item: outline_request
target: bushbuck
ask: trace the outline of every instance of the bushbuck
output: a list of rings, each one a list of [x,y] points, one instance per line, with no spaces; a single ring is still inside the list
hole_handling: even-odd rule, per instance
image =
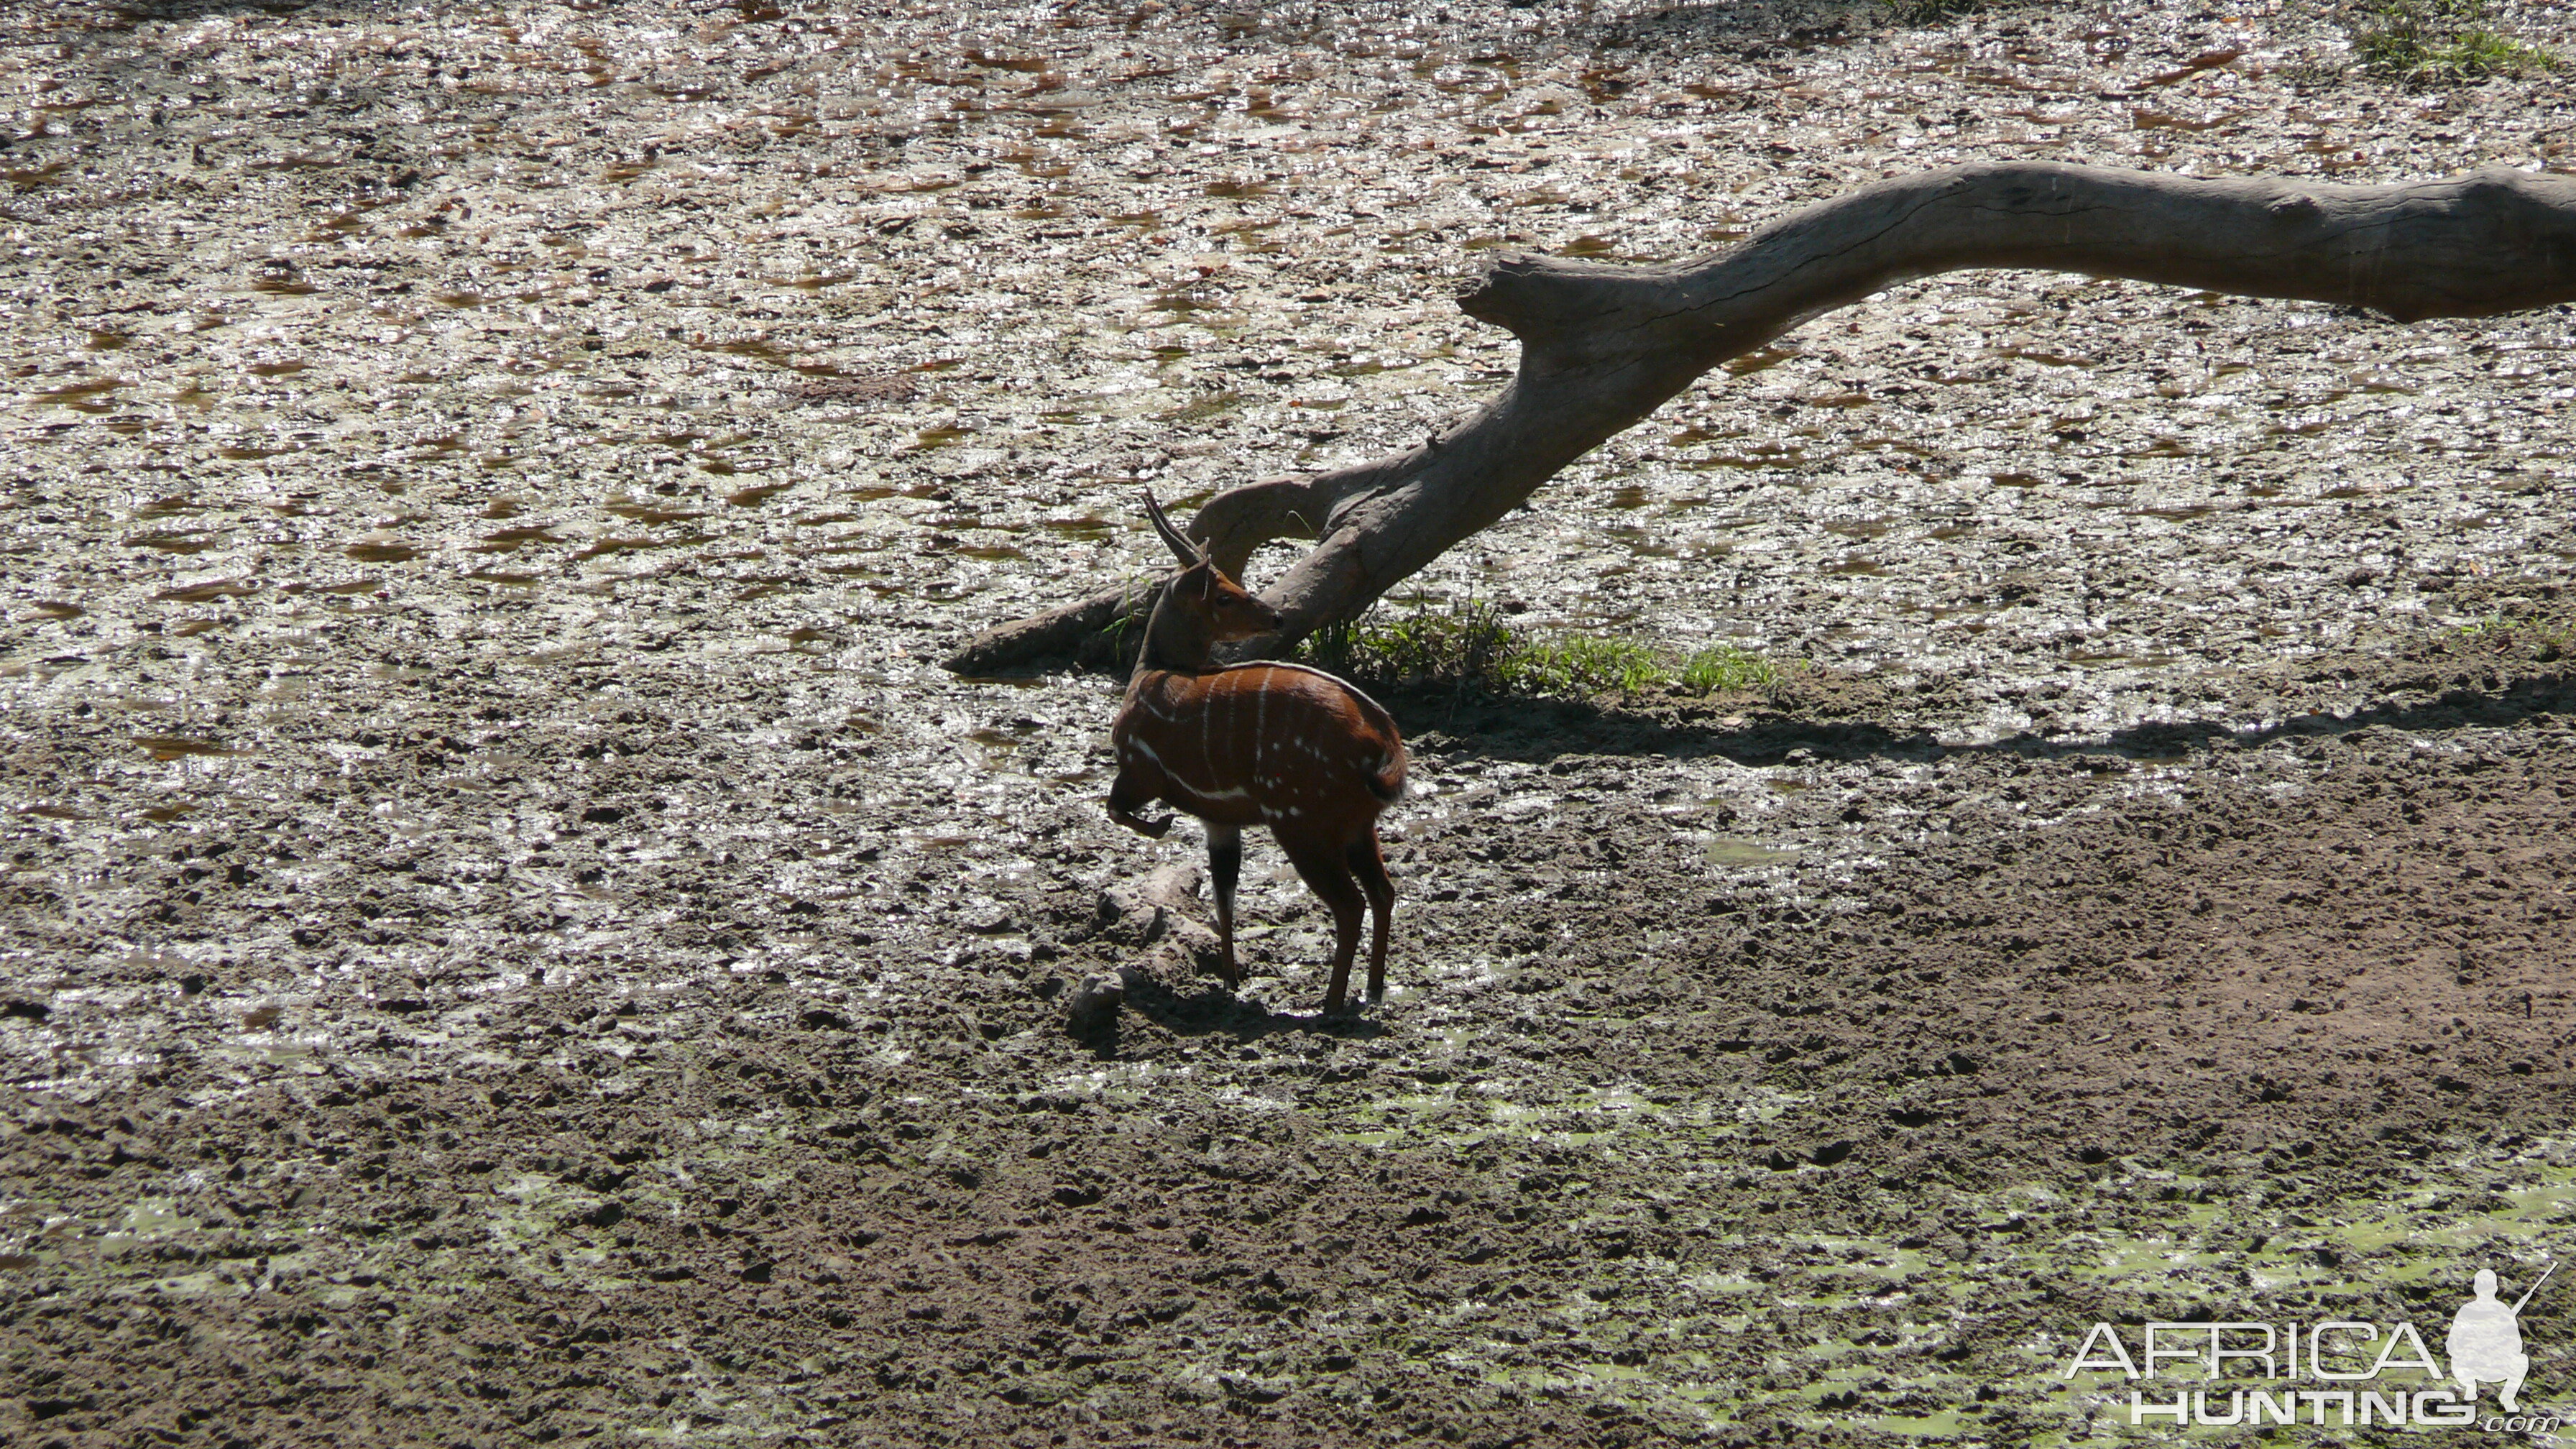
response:
[[[1394,892],[1376,832],[1376,819],[1404,790],[1408,757],[1388,711],[1350,684],[1322,671],[1291,663],[1258,662],[1221,666],[1213,659],[1216,644],[1268,634],[1280,625],[1278,613],[1227,576],[1173,527],[1148,491],[1146,502],[1154,527],[1181,563],[1150,615],[1141,652],[1111,736],[1118,769],[1107,803],[1113,819],[1152,838],[1164,836],[1172,818],[1143,819],[1136,811],[1157,799],[1206,823],[1225,983],[1239,984],[1233,928],[1243,826],[1267,824],[1300,876],[1335,914],[1336,943],[1324,1012],[1342,1013],[1365,905],[1373,920],[1367,999],[1381,1000]]]

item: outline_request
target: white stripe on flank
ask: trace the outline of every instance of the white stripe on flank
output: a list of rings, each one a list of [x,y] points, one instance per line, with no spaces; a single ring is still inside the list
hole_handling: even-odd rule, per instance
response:
[[[1257,765],[1262,753],[1262,748],[1266,732],[1266,716],[1272,678],[1275,674],[1275,667],[1265,667],[1261,682],[1257,685],[1258,699],[1251,763]]]
[[[1204,790],[1172,774],[1156,750],[1140,736],[1130,735],[1125,744],[1150,760],[1163,771],[1169,784],[1199,801],[1214,803],[1242,801],[1251,798],[1244,789]]]
[[[1240,734],[1241,696],[1239,691],[1228,691],[1226,699],[1227,720],[1224,728],[1218,732],[1230,749]],[[1220,784],[1230,777],[1230,763],[1217,759],[1212,743],[1205,763],[1211,784]]]

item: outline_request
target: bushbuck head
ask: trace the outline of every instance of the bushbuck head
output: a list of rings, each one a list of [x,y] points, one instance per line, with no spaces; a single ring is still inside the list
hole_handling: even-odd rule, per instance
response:
[[[1157,531],[1183,567],[1169,580],[1149,622],[1146,651],[1139,666],[1198,671],[1213,667],[1213,648],[1218,643],[1258,637],[1276,631],[1282,621],[1277,611],[1217,569],[1205,550],[1187,540],[1168,520],[1149,490],[1146,495],[1147,511]]]

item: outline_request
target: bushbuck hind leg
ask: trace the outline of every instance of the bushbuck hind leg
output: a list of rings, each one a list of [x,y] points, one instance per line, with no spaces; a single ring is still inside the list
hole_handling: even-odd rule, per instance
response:
[[[1207,827],[1211,882],[1215,899],[1221,948],[1221,977],[1229,988],[1239,985],[1240,977],[1235,950],[1234,927],[1234,905],[1242,858],[1241,834],[1238,827],[1210,822]]]
[[[1395,890],[1384,861],[1380,843],[1373,826],[1368,834],[1348,848],[1345,858],[1367,899],[1372,920],[1371,949],[1366,999],[1373,1004],[1383,999],[1385,989],[1385,967]]]
[[[1347,983],[1366,909],[1363,893],[1352,875],[1344,852],[1282,841],[1298,874],[1335,914],[1336,944],[1324,1008],[1325,1015],[1338,1015],[1346,1009]]]

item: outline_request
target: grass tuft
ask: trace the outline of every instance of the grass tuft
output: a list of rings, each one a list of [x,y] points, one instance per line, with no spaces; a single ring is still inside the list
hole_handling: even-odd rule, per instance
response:
[[[1306,662],[1374,688],[1433,687],[1500,696],[1583,698],[1675,687],[1696,693],[1768,690],[1784,681],[1789,671],[1768,658],[1729,645],[1704,650],[1680,660],[1637,641],[1587,634],[1537,635],[1509,624],[1499,608],[1472,600],[1436,609],[1418,601],[1406,614],[1326,627],[1307,639],[1299,654]]]
[[[1106,650],[1106,657],[1130,666],[1142,649],[1143,632],[1150,620],[1151,609],[1159,599],[1162,577],[1158,575],[1134,575],[1122,586],[1122,599],[1117,612],[1109,622],[1099,630],[1096,644],[1085,650],[1087,659],[1101,657],[1097,650]]]
[[[1301,647],[1301,657],[1318,667],[1366,683],[1385,685],[1425,682],[1492,689],[1501,679],[1505,661],[1518,651],[1523,641],[1494,606],[1469,600],[1435,612],[1417,603],[1411,612],[1399,618],[1338,623],[1317,631]]]
[[[1579,634],[1529,641],[1506,661],[1504,692],[1582,698],[1607,693],[1636,693],[1670,681],[1672,675],[1654,651],[1634,641]]]
[[[2368,70],[2409,85],[2453,84],[2554,69],[2559,59],[2550,51],[2511,39],[2490,28],[2493,0],[2363,0],[2349,9],[2356,52]]]
[[[2455,637],[2463,641],[2508,649],[2529,648],[2543,661],[2554,661],[2576,651],[2576,619],[2563,618],[2547,619],[2537,617],[2509,618],[2499,615],[2491,615],[2456,628]]]
[[[1768,690],[1784,681],[1785,673],[1781,666],[1765,657],[1727,644],[1695,652],[1683,664],[1680,679],[1681,687],[1696,693],[1707,693]]]

